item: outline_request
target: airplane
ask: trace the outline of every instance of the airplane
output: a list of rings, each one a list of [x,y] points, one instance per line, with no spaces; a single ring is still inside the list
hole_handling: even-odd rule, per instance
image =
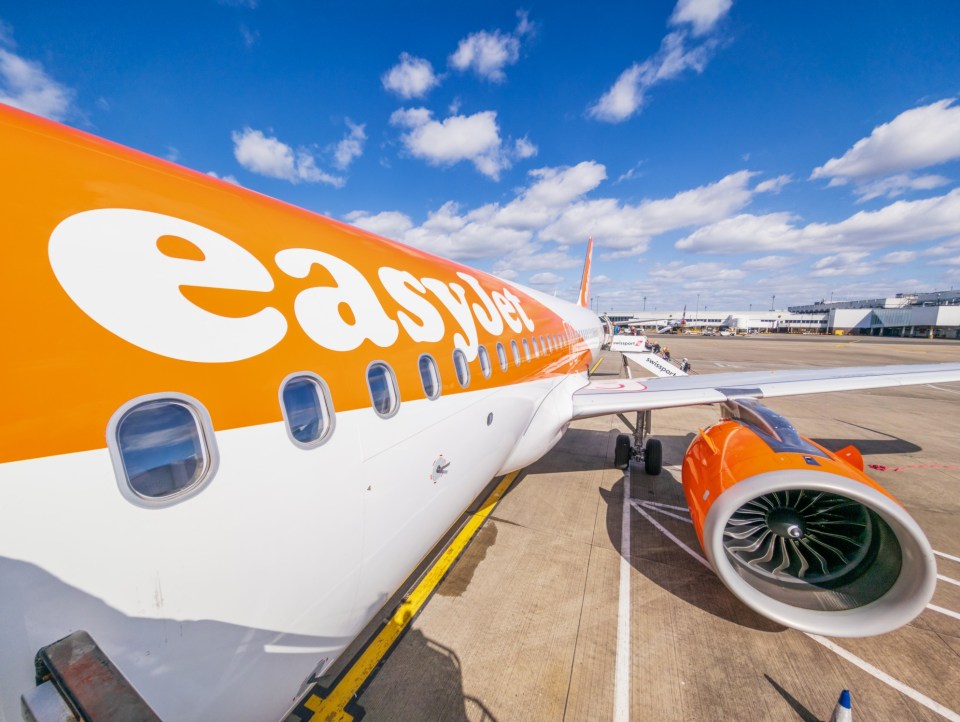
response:
[[[686,305],[684,305],[681,318],[677,320],[669,320],[664,323],[665,319],[663,317],[642,319],[632,319],[628,321],[617,322],[617,327],[645,326],[652,323],[657,323],[662,324],[657,327],[657,333],[665,334],[670,333],[679,333],[686,327]]]
[[[937,572],[926,536],[904,509],[866,475],[854,448],[833,454],[798,435],[788,422],[758,404],[770,396],[960,381],[960,364],[812,369],[615,380],[588,377],[608,333],[589,306],[590,248],[576,305],[38,117],[0,105],[4,247],[0,292],[6,308],[0,460],[0,721],[18,720],[22,704],[43,694],[77,708],[113,668],[154,716],[168,720],[278,720],[336,660],[492,478],[529,465],[548,452],[577,418],[698,404],[721,405],[725,419],[698,434],[683,461],[683,484],[702,547],[731,592],[755,610],[790,627],[835,636],[879,635],[910,622],[931,599]],[[98,664],[79,670],[60,644],[76,641]],[[620,466],[644,451],[625,434],[616,444]]]

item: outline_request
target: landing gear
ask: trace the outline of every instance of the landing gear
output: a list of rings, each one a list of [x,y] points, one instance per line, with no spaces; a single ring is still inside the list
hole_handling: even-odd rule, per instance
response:
[[[633,436],[626,434],[618,435],[615,448],[614,465],[618,468],[625,468],[631,459],[643,462],[645,474],[656,476],[662,472],[662,445],[660,440],[646,437],[651,425],[651,411],[637,412]]]
[[[618,468],[625,468],[628,464],[632,454],[631,441],[631,437],[626,434],[619,434],[616,441],[615,451],[614,466]]]
[[[662,445],[659,439],[649,438],[646,442],[643,456],[646,475],[656,476],[660,474],[662,470]]]

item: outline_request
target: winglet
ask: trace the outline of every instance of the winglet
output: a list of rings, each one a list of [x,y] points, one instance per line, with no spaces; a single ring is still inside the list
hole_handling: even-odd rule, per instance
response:
[[[589,236],[586,256],[581,283],[578,305],[587,309],[590,304],[590,276],[592,259],[593,241],[592,237]]]

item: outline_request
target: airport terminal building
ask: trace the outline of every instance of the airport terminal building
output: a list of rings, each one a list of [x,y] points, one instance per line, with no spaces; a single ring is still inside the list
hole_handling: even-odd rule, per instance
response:
[[[802,306],[792,306],[784,310],[717,311],[704,309],[686,313],[684,329],[695,332],[778,333],[802,333],[914,337],[960,339],[960,291],[953,290],[929,293],[899,294],[893,297],[836,302],[821,301]],[[627,313],[611,312],[606,315],[614,325],[640,322],[640,328],[650,331],[669,326],[676,327],[684,316],[682,311],[648,313],[642,312]]]

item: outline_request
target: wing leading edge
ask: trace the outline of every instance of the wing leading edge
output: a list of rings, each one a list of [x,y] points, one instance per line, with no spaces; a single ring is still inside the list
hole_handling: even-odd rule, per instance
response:
[[[960,381],[960,363],[825,368],[708,374],[694,376],[598,381],[588,384],[573,394],[573,419],[580,419],[616,413],[715,403],[738,398],[761,398]]]

